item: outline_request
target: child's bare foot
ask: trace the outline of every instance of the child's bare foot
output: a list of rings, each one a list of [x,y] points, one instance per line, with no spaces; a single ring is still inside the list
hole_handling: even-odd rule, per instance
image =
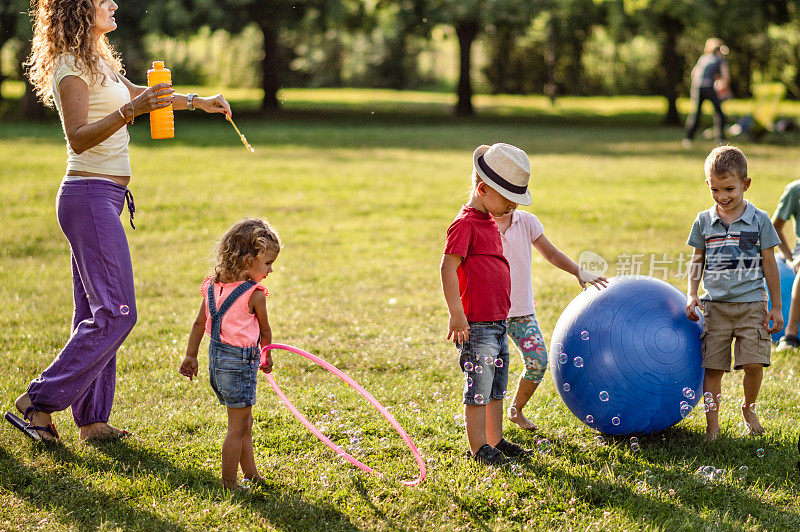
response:
[[[742,407],[742,413],[745,420],[748,424],[750,429],[749,434],[752,435],[762,435],[765,431],[764,427],[760,423],[760,421],[756,412],[753,407],[752,410],[749,405],[743,404]]]
[[[718,426],[716,428],[708,427],[707,428],[706,434],[704,439],[708,442],[711,442],[715,440],[719,437],[720,430]]]
[[[509,412],[509,420],[514,423],[515,423],[521,428],[525,430],[532,431],[538,430],[538,427],[527,418],[522,412],[517,410],[516,408],[512,407]]]
[[[51,428],[52,432],[44,430],[36,430],[43,442],[53,442],[57,441],[57,433],[53,424],[51,414],[31,409],[26,419],[32,426],[45,427]],[[32,405],[32,403],[27,393],[24,393],[15,400],[15,406],[20,413],[24,416]]]
[[[131,434],[126,431],[118,429],[106,423],[99,422],[80,427],[80,440],[87,442],[100,442],[124,438]]]

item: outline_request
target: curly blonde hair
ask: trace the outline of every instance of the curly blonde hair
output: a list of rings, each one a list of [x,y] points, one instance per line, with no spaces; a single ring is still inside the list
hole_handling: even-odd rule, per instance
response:
[[[244,273],[260,255],[268,250],[279,252],[283,245],[278,234],[265,219],[254,218],[247,218],[233,225],[222,237],[217,246],[214,282],[232,282],[243,279]]]
[[[27,74],[36,91],[37,95],[46,106],[53,106],[52,80],[55,66],[60,56],[67,53],[74,56],[76,67],[91,78],[93,84],[100,78],[105,83],[106,77],[102,70],[101,59],[107,63],[111,69],[119,73],[124,73],[120,57],[114,50],[104,34],[98,41],[94,35],[93,30],[96,14],[94,3],[90,0],[32,0],[32,8],[31,12],[34,22],[31,53],[23,65],[27,70]]]

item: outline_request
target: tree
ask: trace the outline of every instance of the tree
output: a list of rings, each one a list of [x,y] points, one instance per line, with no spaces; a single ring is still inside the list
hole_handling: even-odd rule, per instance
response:
[[[0,49],[13,38],[17,38],[23,41],[30,40],[30,24],[27,22],[28,18],[29,3],[25,0],[0,0]],[[0,87],[6,77],[0,69]],[[2,104],[2,91],[0,91],[0,104]]]
[[[490,24],[500,27],[506,27],[510,25],[527,25],[538,2],[534,0],[430,0],[427,4],[428,19],[453,26],[458,40],[459,50],[459,77],[456,90],[457,100],[455,111],[458,115],[474,115],[472,100],[473,91],[471,78],[472,47],[479,34]]]
[[[686,60],[678,49],[678,42],[689,24],[700,26],[707,25],[713,13],[712,4],[713,0],[598,0],[605,3],[619,6],[636,21],[641,29],[657,38],[661,47],[660,62],[662,69],[662,85],[661,94],[667,99],[667,110],[663,123],[677,126],[682,122],[676,104],[686,67]]]

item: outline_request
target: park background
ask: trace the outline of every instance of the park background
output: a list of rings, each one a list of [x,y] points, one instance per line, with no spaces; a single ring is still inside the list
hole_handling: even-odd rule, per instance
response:
[[[120,351],[114,424],[135,431],[138,439],[102,446],[81,445],[67,412],[55,416],[66,445],[52,450],[32,445],[8,426],[0,432],[0,530],[400,529],[791,530],[800,526],[796,443],[800,372],[797,353],[775,354],[765,377],[760,406],[767,435],[746,437],[740,420],[741,377],[733,374],[724,380],[723,439],[703,444],[704,418],[696,412],[665,433],[640,437],[638,452],[626,438],[603,438],[570,415],[547,377],[526,410],[542,429],[531,435],[507,426],[509,437],[539,451],[531,460],[506,471],[489,471],[466,461],[455,350],[444,338],[447,318],[437,274],[445,230],[467,195],[472,150],[479,144],[505,140],[526,149],[532,159],[534,204],[528,208],[543,220],[547,236],[574,258],[587,249],[609,261],[609,273],[630,273],[631,262],[684,290],[680,267],[686,236],[696,212],[710,205],[701,165],[712,144],[701,140],[689,151],[679,146],[687,102],[688,73],[708,36],[720,36],[729,46],[734,95],[725,110],[734,118],[754,111],[753,91],[760,83],[781,82],[790,100],[798,97],[799,3],[790,1],[403,1],[214,2],[176,1],[121,2],[112,41],[123,55],[129,79],[140,84],[152,59],[165,59],[180,92],[225,93],[256,154],[248,154],[224,119],[183,112],[176,115],[176,139],[153,142],[143,116],[130,129],[138,230],[130,232],[140,321]],[[403,488],[398,480],[415,476],[412,456],[387,424],[346,386],[291,354],[276,354],[276,377],[292,399],[335,440],[387,475],[382,479],[366,476],[335,457],[292,418],[261,379],[254,432],[257,461],[269,484],[235,496],[218,488],[219,451],[226,420],[208,385],[204,356],[199,381],[188,383],[176,374],[216,238],[234,221],[246,215],[266,216],[287,242],[267,283],[274,339],[312,351],[348,372],[388,406],[421,448],[430,474],[420,488]],[[53,202],[65,161],[64,136],[53,110],[44,110],[30,97],[19,68],[31,33],[26,1],[0,1],[0,184],[0,353],[0,398],[4,409],[53,358],[69,333],[71,301],[68,248],[55,220]],[[754,182],[746,197],[771,213],[785,184],[797,177],[800,148],[794,135],[771,133],[755,142],[745,137],[734,140],[747,153]],[[574,279],[533,255],[537,313],[547,340],[561,311],[580,289]],[[798,119],[800,105],[785,100],[776,113]],[[512,376],[523,369],[514,351]]]

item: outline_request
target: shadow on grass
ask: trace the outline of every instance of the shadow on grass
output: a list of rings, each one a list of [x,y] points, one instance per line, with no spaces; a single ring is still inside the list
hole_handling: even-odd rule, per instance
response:
[[[272,146],[291,145],[312,148],[404,148],[426,151],[446,149],[472,151],[476,144],[499,139],[522,143],[536,139],[537,154],[553,154],[576,153],[621,156],[628,154],[643,155],[642,149],[626,147],[624,143],[663,142],[669,144],[659,149],[664,155],[685,155],[695,153],[681,148],[678,142],[682,134],[678,128],[666,128],[650,113],[622,111],[612,115],[589,115],[566,111],[555,114],[487,114],[474,117],[457,117],[427,112],[419,114],[384,111],[368,112],[357,109],[288,110],[272,115],[237,113],[237,125],[256,150],[255,156]],[[138,122],[130,128],[132,143],[156,150],[183,147],[224,147],[241,145],[233,128],[220,116],[181,114],[176,120],[176,135],[173,140],[151,141],[147,121]],[[34,123],[20,122],[0,124],[0,140],[26,138],[63,146],[63,134],[58,120]],[[698,142],[698,150],[703,151],[706,145]]]
[[[626,454],[627,438],[606,438],[610,443],[595,463],[588,463],[583,449],[575,445],[565,444],[556,445],[558,459],[570,462],[567,467],[560,464],[553,468],[537,462],[522,463],[528,475],[553,478],[555,482],[571,485],[576,497],[597,508],[625,512],[631,520],[647,523],[658,530],[667,523],[695,527],[701,524],[714,528],[720,526],[720,519],[730,518],[739,523],[754,521],[768,528],[777,526],[783,529],[799,529],[800,513],[768,501],[763,496],[773,487],[781,486],[793,490],[797,484],[791,480],[773,473],[786,467],[758,467],[752,458],[755,446],[770,447],[777,461],[789,454],[794,462],[795,441],[748,437],[723,437],[712,443],[706,443],[701,435],[681,427],[674,427],[660,434],[639,437],[641,452]],[[588,466],[595,470],[607,466],[616,474],[640,481],[641,488],[632,488],[629,483],[617,483],[599,478],[576,475],[572,470]],[[716,463],[719,468],[727,468],[733,481],[712,482],[695,475],[694,464]],[[736,478],[736,469],[744,462],[750,463],[752,469],[743,480]],[[666,463],[674,464],[689,463],[685,469],[664,467]],[[653,489],[670,496],[666,501],[653,494]],[[763,491],[762,497],[753,491]]]
[[[144,447],[142,442],[129,441],[93,445],[95,449],[108,458],[110,462],[90,456],[78,456],[66,446],[51,447],[33,446],[35,454],[47,453],[57,466],[42,473],[33,470],[22,464],[5,449],[0,449],[0,470],[4,470],[0,484],[21,499],[26,500],[34,507],[45,508],[55,513],[54,518],[84,529],[97,529],[101,524],[110,522],[127,530],[160,530],[177,531],[187,529],[183,524],[173,522],[143,507],[151,497],[168,497],[170,491],[183,490],[190,491],[193,498],[205,500],[209,507],[220,501],[233,497],[234,503],[250,513],[258,515],[276,528],[282,530],[306,530],[324,527],[330,530],[359,530],[345,515],[330,506],[304,501],[301,493],[286,486],[268,482],[265,488],[231,496],[230,492],[222,488],[217,477],[203,470],[192,467],[180,467],[168,459]],[[129,495],[116,493],[110,494],[67,472],[75,469],[84,470],[90,476],[110,473],[129,481],[151,474],[167,485],[154,487],[152,492],[136,491]]]

